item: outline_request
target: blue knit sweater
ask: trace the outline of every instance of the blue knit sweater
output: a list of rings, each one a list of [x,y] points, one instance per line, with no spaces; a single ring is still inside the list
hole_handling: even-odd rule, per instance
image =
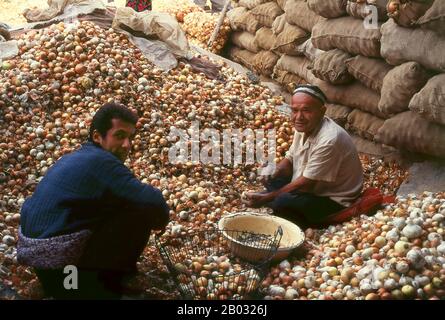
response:
[[[52,166],[39,184],[31,197],[26,200],[22,207],[21,214],[21,225],[23,234],[28,237],[43,239],[65,234],[76,232],[83,229],[93,228],[111,214],[124,214],[130,210],[142,215],[150,215],[153,222],[153,228],[162,228],[167,224],[169,216],[169,209],[160,191],[152,186],[141,183],[121,161],[111,153],[92,143],[88,142],[75,152],[64,156]]]

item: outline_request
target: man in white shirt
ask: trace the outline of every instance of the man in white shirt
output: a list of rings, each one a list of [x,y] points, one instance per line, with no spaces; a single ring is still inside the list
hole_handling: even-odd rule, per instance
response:
[[[267,192],[247,194],[248,204],[253,207],[267,206],[273,209],[275,214],[291,220],[303,227],[322,224],[326,217],[340,211],[349,206],[360,196],[363,185],[363,172],[356,148],[347,132],[332,120],[324,116],[326,109],[325,104],[326,98],[322,91],[316,86],[310,85],[302,85],[296,89],[292,98],[291,108],[292,112],[291,118],[296,130],[292,144],[284,159],[278,164],[274,173],[265,179]]]

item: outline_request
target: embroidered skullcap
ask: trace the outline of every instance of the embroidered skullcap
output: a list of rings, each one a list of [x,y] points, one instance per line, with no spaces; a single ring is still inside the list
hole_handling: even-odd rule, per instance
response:
[[[326,103],[327,99],[325,95],[319,87],[314,85],[307,84],[305,85],[300,85],[294,90],[293,94],[300,93],[305,93],[312,96],[313,97],[320,101],[324,104]]]

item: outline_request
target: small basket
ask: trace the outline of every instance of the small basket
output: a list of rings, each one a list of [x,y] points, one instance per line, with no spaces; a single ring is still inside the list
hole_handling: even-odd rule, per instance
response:
[[[274,236],[258,234],[242,231],[209,229],[204,231],[197,231],[181,236],[167,239],[159,237],[155,238],[156,244],[162,258],[173,278],[183,299],[196,300],[227,300],[256,299],[257,290],[265,274],[268,264],[278,248],[283,233],[278,229]],[[254,263],[236,255],[237,251],[234,245],[234,238],[238,242],[248,242],[249,246],[263,250],[268,250],[269,254],[259,259],[253,259]]]

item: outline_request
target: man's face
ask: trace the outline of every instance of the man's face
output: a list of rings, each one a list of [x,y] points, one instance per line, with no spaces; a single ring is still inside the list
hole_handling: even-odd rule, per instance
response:
[[[112,126],[106,133],[105,137],[102,137],[99,132],[95,131],[94,130],[93,139],[96,143],[100,144],[102,148],[110,152],[124,162],[131,148],[131,143],[135,133],[136,127],[132,124],[124,121],[120,119],[112,119]]]
[[[291,119],[293,123],[296,130],[305,134],[309,134],[319,125],[323,118],[326,109],[322,103],[317,99],[307,94],[301,92],[296,94],[292,97],[291,106],[292,113],[291,115]]]

